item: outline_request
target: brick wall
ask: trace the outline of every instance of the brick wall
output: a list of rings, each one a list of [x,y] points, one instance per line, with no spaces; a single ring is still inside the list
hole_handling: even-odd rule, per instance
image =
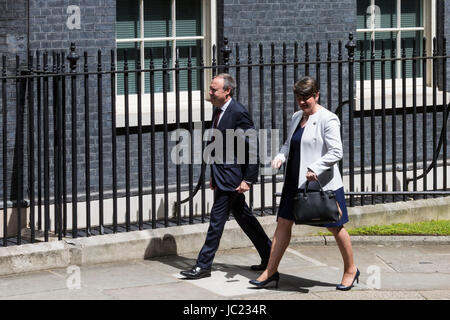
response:
[[[66,58],[72,41],[76,46],[76,52],[80,57],[77,66],[77,72],[82,72],[84,62],[83,53],[88,52],[89,71],[97,71],[97,51],[101,49],[104,70],[109,67],[110,57],[110,50],[115,49],[115,23],[116,9],[114,0],[29,0],[30,32],[29,42],[31,52],[40,51],[40,65],[43,69],[43,52],[49,53],[49,70],[53,70],[53,53],[65,52]],[[21,66],[26,66],[27,38],[27,1],[23,0],[16,1],[3,1],[0,5],[0,53],[8,54],[9,75],[13,70],[12,66],[16,64],[14,54],[19,55],[22,61]],[[97,76],[91,75],[88,85],[90,89],[89,96],[90,109],[91,157],[92,191],[98,190],[98,164],[96,160],[99,147],[96,131],[98,127],[97,117],[98,113],[97,96]],[[17,161],[17,147],[19,143],[16,138],[17,134],[12,129],[17,127],[15,107],[16,101],[14,84],[12,80],[8,85],[8,139],[8,174],[9,184],[16,183],[13,168]],[[79,191],[84,192],[84,85],[82,77],[78,77],[76,94],[78,102],[77,106],[78,120],[78,175]],[[111,92],[109,83],[103,82],[103,126],[104,132],[103,145],[106,151],[111,149]],[[66,156],[68,160],[65,165],[70,177],[71,163],[71,120],[70,107],[71,91],[68,89],[66,104],[67,108],[66,126],[67,146]],[[50,94],[49,106],[49,120],[50,160],[53,164],[53,105],[52,94]],[[24,172],[24,181],[26,186],[28,166],[27,134],[24,130],[25,148],[23,156]],[[104,160],[105,174],[105,185],[112,184],[111,173],[106,171],[111,168],[111,159],[105,154]],[[43,153],[37,151],[37,138],[38,134],[36,129],[35,134],[35,158]],[[15,186],[10,186],[9,196],[15,197]],[[35,128],[37,128],[37,101],[35,101]],[[66,71],[69,72],[69,64],[66,59]],[[25,109],[24,119],[28,118],[28,113]],[[43,112],[41,108],[41,121],[43,121]],[[70,191],[71,181],[67,182]],[[71,87],[67,79],[67,88]],[[49,178],[53,180],[53,171]],[[44,134],[41,130],[41,139]]]
[[[355,0],[338,1],[304,1],[284,0],[278,1],[252,0],[224,0],[224,37],[228,38],[235,52],[235,45],[239,45],[241,60],[244,64],[248,58],[248,43],[252,45],[252,62],[259,62],[259,43],[263,45],[264,62],[268,63],[271,59],[271,44],[275,44],[275,62],[280,63],[282,58],[282,44],[286,43],[287,53],[287,61],[292,62],[294,58],[294,42],[298,43],[298,58],[301,63],[305,60],[305,42],[309,42],[309,61],[315,61],[317,57],[316,43],[319,43],[319,58],[322,62],[327,59],[327,52],[328,40],[332,45],[332,60],[337,60],[338,41],[342,41],[344,57],[346,59],[346,51],[344,47],[348,39],[348,34],[356,31],[356,5]],[[337,107],[337,85],[332,88],[332,106],[327,106],[326,66],[322,66],[320,71],[321,85],[321,104],[334,109]],[[270,68],[264,70],[266,94],[264,96],[265,110],[264,114],[266,121],[270,121],[270,105],[271,101],[270,88]],[[294,104],[292,91],[293,79],[293,67],[287,69],[287,76],[289,80],[287,84],[287,101],[289,113],[288,118],[292,113]],[[281,72],[281,65],[275,69],[276,77],[276,105],[280,105],[282,99]],[[247,75],[243,73],[241,82],[245,84],[242,90],[242,103],[247,104]],[[254,91],[259,89],[259,77],[258,70],[255,70],[253,75]],[[297,77],[299,79],[305,75],[305,66],[299,65]],[[314,63],[310,67],[310,75],[318,79]],[[332,83],[337,83],[337,70],[332,70]],[[347,71],[344,70],[344,83],[348,82]],[[259,124],[259,114],[254,114],[255,122]],[[256,110],[259,105],[259,101],[254,101]],[[348,95],[347,90],[344,95]]]
[[[72,41],[76,46],[76,52],[80,58],[77,64],[76,72],[82,72],[84,67],[84,51],[88,54],[89,72],[95,72],[97,68],[97,52],[101,49],[103,70],[109,70],[110,56],[110,50],[115,49],[115,31],[116,9],[114,0],[36,0],[31,2],[30,15],[31,32],[30,37],[30,48],[34,50],[53,52],[65,51],[67,57]],[[98,176],[99,172],[98,155],[99,146],[98,131],[98,106],[97,75],[91,75],[88,83],[89,91],[89,100],[90,154],[91,192],[98,192]],[[85,187],[85,157],[84,120],[85,108],[84,104],[85,88],[83,77],[79,76],[77,83],[77,139],[78,193],[84,193]],[[104,175],[105,186],[112,186],[111,167],[111,160],[107,150],[111,150],[111,95],[110,82],[106,82],[106,76],[103,83],[103,137],[104,159],[103,166],[105,170]],[[67,82],[68,91],[66,103],[67,107],[66,128],[67,145],[66,162],[68,192],[72,191],[71,180],[72,155],[71,142],[71,93],[69,82]],[[50,109],[50,128],[53,124],[53,113]],[[66,70],[69,71],[69,64],[66,60]],[[53,131],[49,135],[52,142]],[[79,20],[76,19],[79,11]]]
[[[19,54],[23,55],[27,48],[26,27],[26,0],[19,0],[17,1],[2,1],[0,4],[0,54],[4,54],[8,53],[11,55]]]
[[[99,48],[105,53],[111,49],[115,48],[115,23],[116,9],[114,0],[30,0],[30,20],[31,30],[30,41],[32,50],[68,50],[71,42],[75,42],[79,51],[88,51],[90,56],[94,56]],[[79,7],[79,27],[76,20],[70,17],[77,13],[72,8]]]
[[[27,49],[26,24],[26,1],[22,0],[16,1],[2,1],[0,4],[0,55],[6,55],[6,70],[9,75],[14,75],[16,71],[16,55],[22,61],[21,68],[24,64]],[[6,108],[7,116],[6,126],[7,132],[7,139],[8,143],[6,152],[9,156],[8,159],[7,174],[9,181],[9,198],[15,198],[17,187],[12,181],[17,182],[17,170],[12,170],[19,165],[17,161],[20,156],[16,139],[18,132],[18,123],[16,115],[16,95],[15,82],[10,82],[14,84],[10,86],[6,92],[7,104]],[[3,165],[1,168],[1,175],[3,178]]]

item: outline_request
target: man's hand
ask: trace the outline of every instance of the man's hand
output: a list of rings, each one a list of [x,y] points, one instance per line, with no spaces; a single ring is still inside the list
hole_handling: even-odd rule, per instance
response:
[[[242,181],[239,186],[235,189],[238,193],[244,193],[250,189],[250,186],[244,181]]]
[[[278,169],[280,168],[282,164],[282,160],[278,158],[275,158],[272,162],[272,166],[274,169]]]

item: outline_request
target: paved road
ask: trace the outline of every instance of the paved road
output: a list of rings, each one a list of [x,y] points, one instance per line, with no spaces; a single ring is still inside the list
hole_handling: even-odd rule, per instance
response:
[[[258,290],[248,284],[248,280],[256,278],[258,273],[250,270],[248,266],[259,262],[256,250],[252,248],[236,249],[217,252],[212,277],[198,280],[185,280],[179,275],[179,271],[190,267],[195,261],[196,253],[180,256],[171,256],[148,260],[132,261],[81,267],[73,266],[66,269],[57,269],[18,275],[0,277],[0,299],[114,299],[125,300],[129,299],[198,300],[285,300],[387,299],[412,299],[416,300],[439,299],[450,299],[450,244],[440,244],[402,243],[397,245],[377,244],[356,244],[354,246],[355,261],[361,272],[360,282],[350,292],[339,292],[334,289],[342,275],[342,263],[338,249],[335,244],[321,245],[292,244],[284,256],[279,269],[281,276],[278,290],[273,287]]]

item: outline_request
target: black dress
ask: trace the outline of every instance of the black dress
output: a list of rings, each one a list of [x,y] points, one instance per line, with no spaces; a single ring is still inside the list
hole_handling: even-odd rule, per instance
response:
[[[294,216],[292,210],[293,205],[292,202],[294,194],[300,191],[298,187],[299,170],[300,168],[301,141],[304,130],[299,124],[294,133],[291,139],[288,160],[283,188],[277,218],[280,217],[290,220],[294,220]],[[335,190],[336,194],[336,199],[338,202],[342,212],[342,217],[337,223],[321,225],[323,227],[338,227],[348,222],[348,215],[345,200],[344,190],[342,186],[339,190]]]

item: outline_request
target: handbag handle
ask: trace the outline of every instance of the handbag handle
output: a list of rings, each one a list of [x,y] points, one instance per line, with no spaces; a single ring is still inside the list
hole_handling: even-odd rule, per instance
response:
[[[304,197],[306,197],[306,195],[308,187],[310,181],[308,179],[306,182],[305,188],[303,189]],[[319,180],[320,179],[316,179],[317,183],[319,184],[321,195],[323,196],[325,193],[321,184]]]

